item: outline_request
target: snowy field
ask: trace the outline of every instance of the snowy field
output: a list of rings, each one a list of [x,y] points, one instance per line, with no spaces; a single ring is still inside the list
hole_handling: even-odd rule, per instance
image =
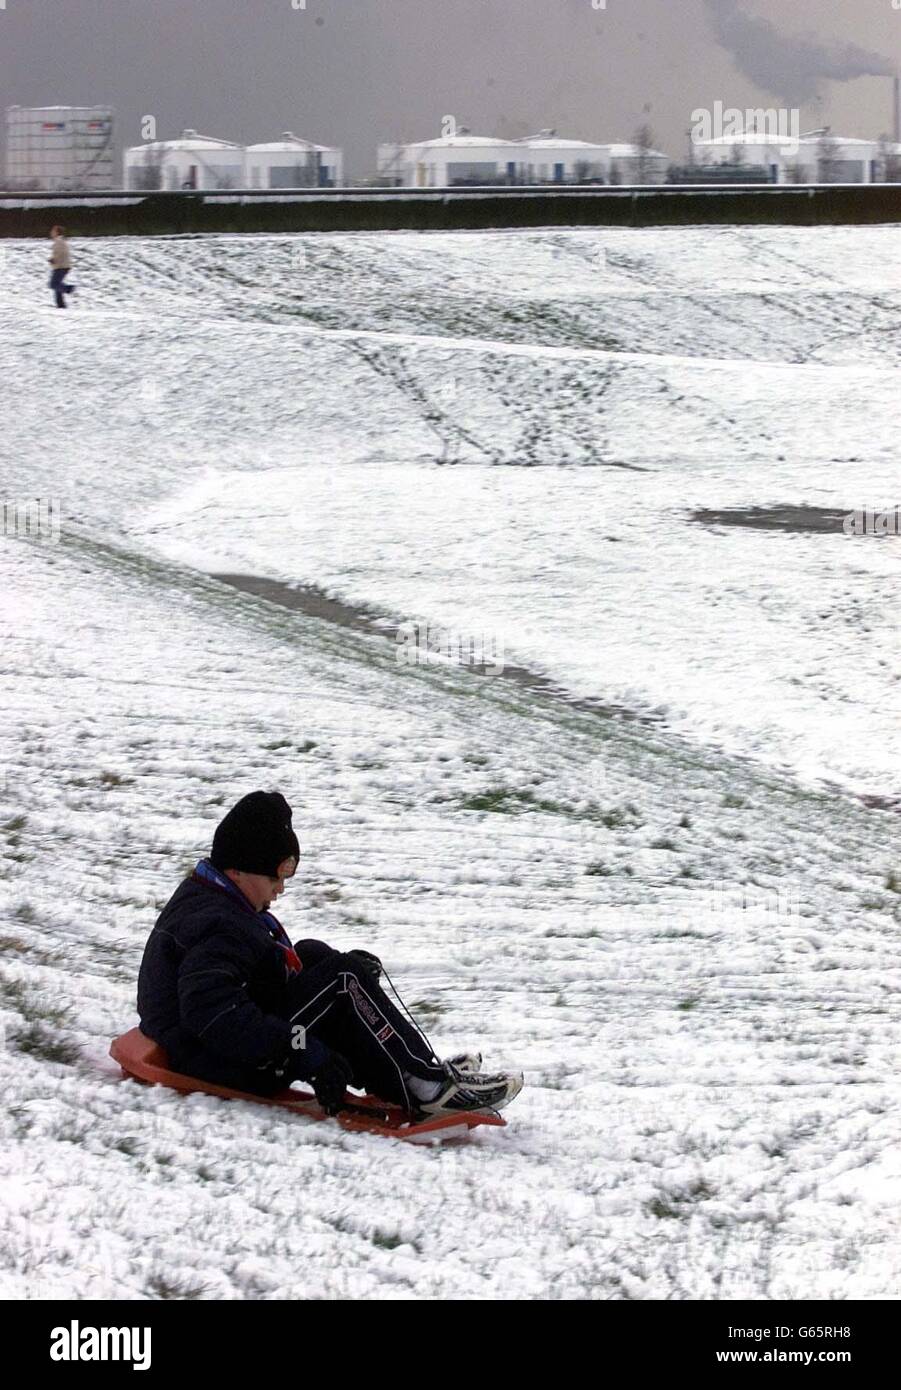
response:
[[[901,791],[897,596],[901,541],[697,524],[694,510],[798,505],[839,511],[897,505],[901,327],[901,230],[678,229],[76,241],[78,302],[62,317],[50,304],[42,244],[0,242],[0,356],[6,389],[0,498],[58,497],[64,518],[59,542],[0,539],[0,958],[3,1116],[0,1296],[39,1298],[883,1298],[901,1294],[901,1181],[898,818],[861,800]],[[154,917],[234,799],[260,785],[286,793],[305,855],[279,913],[291,934],[376,949],[442,1052],[478,1043],[491,1063],[521,1064],[528,1080],[503,1132],[479,1131],[464,1145],[422,1151],[272,1112],[125,1084],[105,1055],[110,1037],[133,1024],[136,968]],[[500,644],[507,660],[640,718],[621,722],[448,665],[402,665],[395,644],[251,598],[209,577],[226,570],[310,586],[385,615]]]

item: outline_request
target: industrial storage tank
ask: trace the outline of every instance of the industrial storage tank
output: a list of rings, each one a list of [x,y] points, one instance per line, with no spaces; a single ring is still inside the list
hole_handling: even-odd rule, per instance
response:
[[[242,145],[213,137],[201,136],[195,129],[186,129],[177,140],[150,142],[127,149],[123,157],[126,189],[146,191],[219,190],[244,187],[244,149]]]
[[[411,144],[401,145],[381,144],[378,149],[378,181],[391,186],[414,188],[443,187],[458,185],[497,185],[516,181],[516,161],[521,155],[521,146],[515,142],[499,138],[475,136],[461,128],[460,133]]]
[[[590,181],[603,183],[608,176],[607,146],[582,140],[558,137],[553,130],[515,142],[522,147],[522,154],[516,158],[516,173],[508,178],[509,182],[532,184],[567,184]]]
[[[661,184],[665,181],[667,169],[671,161],[665,152],[630,143],[614,143],[600,146],[603,158],[606,162],[605,173],[606,180],[611,183],[628,185]]]
[[[341,149],[319,145],[296,136],[293,132],[284,132],[278,141],[251,145],[246,148],[246,187],[253,189],[289,189],[319,187],[339,187],[343,185],[343,153]]]
[[[427,188],[473,185],[553,185],[620,182],[639,183],[662,182],[669,160],[662,152],[626,144],[607,144],[560,137],[552,130],[516,140],[476,136],[462,127],[456,134],[412,144],[380,144],[378,151],[378,181],[386,186]]]
[[[6,187],[11,190],[88,191],[110,190],[113,186],[114,111],[108,106],[77,107],[71,106],[50,106],[34,108],[11,106],[6,109]]]
[[[772,182],[781,184],[826,183],[870,183],[895,180],[901,156],[901,145],[889,140],[871,140],[833,135],[829,126],[817,130],[793,135],[752,131],[693,141],[692,149],[700,183],[705,181],[709,170],[725,159],[738,168],[765,167]]]

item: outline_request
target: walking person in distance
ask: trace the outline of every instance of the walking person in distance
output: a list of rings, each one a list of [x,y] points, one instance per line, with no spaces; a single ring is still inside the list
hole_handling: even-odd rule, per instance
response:
[[[75,293],[75,286],[67,283],[66,277],[72,266],[72,256],[63,226],[57,225],[50,230],[53,244],[49,260],[51,271],[49,286],[54,293],[57,308],[67,308],[65,295]]]

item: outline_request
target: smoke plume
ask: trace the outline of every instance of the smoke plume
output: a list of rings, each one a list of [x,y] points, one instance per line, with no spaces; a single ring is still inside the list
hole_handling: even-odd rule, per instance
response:
[[[851,43],[824,44],[809,36],[781,34],[768,20],[743,13],[738,0],[704,0],[717,41],[731,54],[737,67],[759,87],[794,104],[804,103],[817,95],[822,80],[846,81],[865,75],[892,75],[895,69],[892,61]]]

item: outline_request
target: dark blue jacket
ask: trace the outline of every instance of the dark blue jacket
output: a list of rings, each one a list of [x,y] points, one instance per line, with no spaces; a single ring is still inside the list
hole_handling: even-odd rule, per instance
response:
[[[139,973],[138,1004],[142,1031],[166,1049],[172,1069],[222,1084],[265,1093],[287,1084],[281,1065],[288,1063],[291,1076],[309,1074],[293,1048],[287,991],[288,973],[286,951],[266,918],[242,898],[193,877],[184,881],[164,908],[148,940]],[[309,1064],[315,1060],[308,1050],[304,1061]]]

